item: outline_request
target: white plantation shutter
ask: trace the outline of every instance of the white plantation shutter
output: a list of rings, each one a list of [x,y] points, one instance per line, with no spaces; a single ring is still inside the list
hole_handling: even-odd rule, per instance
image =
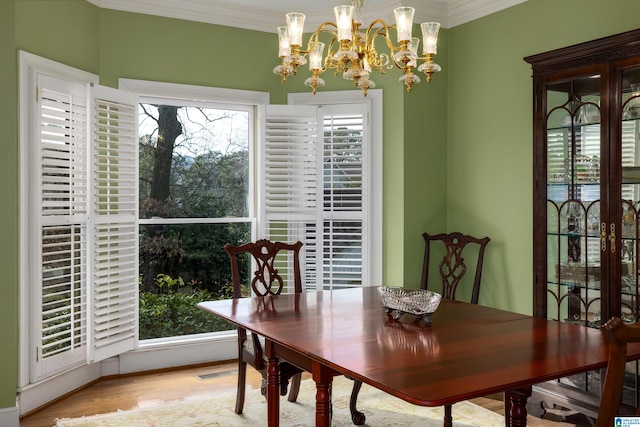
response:
[[[84,85],[40,75],[37,82],[39,90],[36,130],[38,149],[34,158],[39,172],[38,199],[33,201],[40,213],[37,239],[39,243],[38,260],[35,264],[38,270],[39,284],[36,288],[37,299],[40,303],[35,309],[39,320],[33,327],[36,369],[32,371],[32,379],[50,375],[70,365],[84,362],[86,355],[87,329],[86,320],[87,230],[88,191],[87,186],[87,155],[86,90]]]
[[[369,181],[368,148],[363,142],[367,137],[364,122],[366,105],[359,104],[316,106],[267,106],[265,141],[263,148],[262,193],[264,198],[258,230],[259,237],[292,242],[298,240],[304,242],[302,262],[304,286],[307,290],[335,289],[362,285],[368,278],[367,247]],[[319,122],[323,128],[318,132]]]
[[[303,242],[301,261],[301,268],[303,272],[303,288],[315,290],[317,286],[318,234],[318,203],[320,202],[318,192],[318,124],[316,107],[294,107],[279,105],[269,105],[266,110],[265,139],[261,152],[261,183],[263,187],[259,193],[263,198],[258,230],[259,238],[265,238],[292,243],[299,240]],[[280,273],[285,273],[286,267],[279,266]]]
[[[34,190],[29,203],[34,218],[31,258],[33,267],[34,319],[31,329],[33,351],[30,381],[35,382],[71,367],[102,359],[135,348],[137,337],[137,160],[137,97],[111,89],[99,87],[93,88],[98,98],[91,98],[86,84],[38,74],[34,83],[37,87],[37,104],[33,111],[34,141],[30,148],[30,181]]]
[[[368,171],[367,151],[363,143],[366,139],[364,122],[365,106],[361,104],[355,105],[346,104],[321,107],[324,128],[323,149],[323,188],[324,194],[322,210],[323,232],[322,244],[323,250],[322,266],[323,270],[322,278],[325,289],[335,289],[358,286],[369,282],[365,274],[368,270],[365,238],[368,227],[366,214]]]
[[[134,348],[137,343],[138,307],[138,178],[137,96],[105,87],[92,87],[93,113],[91,121],[93,139],[91,152],[92,170],[93,245],[92,273],[93,279],[90,310],[92,344],[88,360],[95,362]]]

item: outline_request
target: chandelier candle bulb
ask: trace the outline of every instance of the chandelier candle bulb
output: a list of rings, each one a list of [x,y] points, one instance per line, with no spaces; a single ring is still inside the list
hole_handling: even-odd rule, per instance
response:
[[[353,20],[354,24],[358,27],[363,24],[363,20],[361,12],[364,0],[351,0],[350,4],[354,7],[353,16]]]
[[[288,30],[286,26],[277,27],[277,29],[279,40],[279,56],[282,58],[289,56],[291,52],[290,43],[288,34]]]
[[[399,43],[404,42],[408,42],[412,37],[412,30],[413,18],[415,9],[411,7],[401,7],[394,9],[394,14],[396,23],[397,31],[397,40]]]
[[[322,63],[322,58],[325,44],[321,42],[318,42],[315,48],[310,52],[309,57],[310,70],[313,71],[314,69],[318,70],[323,68]]]
[[[408,66],[413,68],[417,66],[417,60],[418,56],[417,53],[420,40],[420,39],[416,37],[412,37],[410,42],[409,43],[408,47],[411,53],[410,60],[407,65]]]
[[[302,44],[303,27],[306,16],[301,13],[292,12],[287,14],[286,15],[289,40],[291,46],[301,46]]]
[[[421,28],[423,36],[423,54],[428,54],[435,55],[437,52],[437,41],[440,24],[436,22],[427,22],[421,24]]]
[[[353,17],[354,7],[349,5],[343,5],[334,7],[335,14],[338,33],[338,41],[352,41],[352,23]]]

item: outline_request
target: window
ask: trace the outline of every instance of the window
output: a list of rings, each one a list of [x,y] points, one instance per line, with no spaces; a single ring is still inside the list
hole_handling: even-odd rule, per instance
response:
[[[196,308],[196,302],[231,297],[230,267],[226,253],[221,250],[226,243],[237,245],[250,240],[254,234],[253,195],[250,191],[250,175],[253,141],[254,105],[218,104],[207,101],[193,103],[189,100],[143,97],[139,108],[140,140],[140,250],[139,254],[140,276],[140,340],[230,330],[232,326]]]
[[[118,369],[123,372],[211,360],[215,353],[208,349],[199,360],[176,360],[194,353],[174,351],[157,365],[148,353],[176,333],[159,334],[140,347],[145,351],[125,353],[138,346],[138,322],[145,307],[140,297],[147,286],[200,289],[201,279],[223,284],[223,273],[214,273],[211,266],[228,266],[227,256],[221,249],[223,243],[268,237],[305,242],[305,281],[307,289],[330,289],[379,283],[381,245],[371,237],[381,235],[381,178],[370,171],[381,169],[380,129],[370,131],[369,116],[380,109],[380,95],[371,90],[367,100],[341,93],[338,102],[319,95],[311,100],[324,105],[268,106],[268,93],[208,88],[121,79],[121,91],[98,86],[95,75],[20,52],[20,158],[21,214],[20,237],[21,325],[21,359],[30,363],[21,365],[20,387],[40,383],[54,393],[63,393],[101,375],[93,363],[120,353]],[[184,126],[173,141],[165,187],[153,188],[158,139],[158,123],[167,111]],[[85,370],[65,390],[45,380],[81,368]],[[42,396],[31,388],[22,390],[21,401],[26,411],[41,404]],[[125,356],[140,354],[146,361],[127,364]],[[212,341],[211,336],[191,338],[202,351],[203,338]],[[188,339],[172,341],[172,345],[188,345]],[[172,250],[181,257],[159,256]],[[205,330],[223,329],[229,325],[215,325]],[[138,125],[140,113],[144,114],[147,122]],[[302,95],[295,103],[306,102]]]

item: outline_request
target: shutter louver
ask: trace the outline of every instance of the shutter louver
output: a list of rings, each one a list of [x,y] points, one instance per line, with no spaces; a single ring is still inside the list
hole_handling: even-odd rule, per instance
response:
[[[137,224],[138,208],[137,100],[135,96],[104,87],[94,87],[92,99],[94,115],[92,119],[93,133],[92,160],[92,201],[94,213],[93,272],[94,283],[91,308],[93,346],[89,357],[92,363],[134,348],[137,342],[138,308],[138,228]]]
[[[318,135],[316,109],[311,107],[306,116],[299,111],[294,116],[275,112],[277,106],[269,106],[268,111],[266,136],[265,165],[265,185],[268,189],[265,198],[266,209],[267,215],[274,215],[279,217],[290,216],[298,220],[300,215],[315,219],[317,198],[316,188],[317,184],[317,141]]]
[[[85,362],[87,339],[86,314],[87,228],[87,210],[88,198],[86,180],[87,133],[86,128],[86,98],[84,86],[40,75],[39,82],[38,162],[40,173],[40,194],[39,201],[40,223],[39,233],[40,249],[40,286],[39,290],[41,322],[38,328],[38,365],[36,377],[48,376],[72,364]]]
[[[363,147],[363,121],[364,113],[347,106],[334,106],[323,109],[324,125],[323,158],[323,186],[324,190],[323,217],[323,256],[322,261],[323,271],[322,278],[325,289],[337,289],[358,286],[362,286],[366,262],[364,239],[365,217],[363,207],[365,200],[364,187],[365,161]]]
[[[259,236],[273,240],[296,241],[303,241],[303,273],[305,290],[325,290],[362,286],[367,269],[366,231],[368,226],[365,206],[368,206],[366,186],[367,177],[364,121],[366,107],[360,104],[324,106],[320,108],[308,106],[271,106],[267,107],[266,134],[264,150],[264,218],[260,222]],[[318,116],[322,119],[322,136],[317,129]]]
[[[288,242],[302,241],[301,262],[304,289],[316,290],[317,284],[317,250],[318,182],[318,128],[316,107],[295,107],[272,105],[267,106],[265,141],[263,152],[264,166],[262,170],[263,176],[264,217],[260,222],[259,237]],[[286,268],[280,267],[281,274],[286,275]]]

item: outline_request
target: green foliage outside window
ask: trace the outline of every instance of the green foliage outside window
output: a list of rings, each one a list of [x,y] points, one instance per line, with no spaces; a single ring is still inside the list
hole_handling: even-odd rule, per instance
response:
[[[174,279],[167,275],[160,275],[156,281],[159,289],[159,293],[149,292],[140,293],[139,302],[139,325],[140,331],[139,336],[140,340],[179,335],[186,335],[229,330],[234,329],[233,325],[225,321],[197,308],[198,302],[230,298],[232,294],[231,285],[223,287],[219,293],[213,293],[207,290],[186,291],[184,281],[180,278]]]

